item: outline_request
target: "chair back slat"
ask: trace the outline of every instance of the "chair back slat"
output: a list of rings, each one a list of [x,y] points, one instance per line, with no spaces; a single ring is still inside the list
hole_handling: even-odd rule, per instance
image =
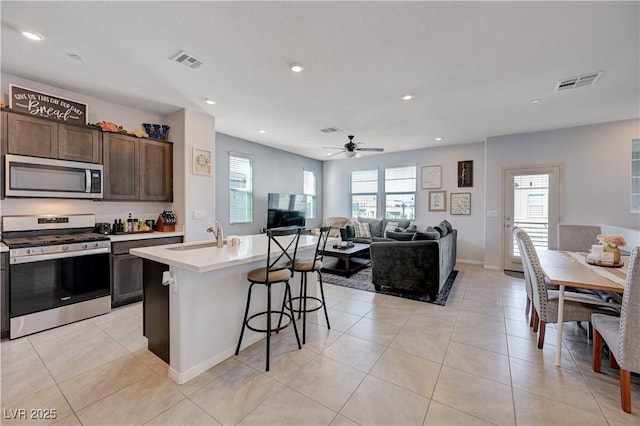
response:
[[[640,259],[638,258],[640,251],[640,247],[634,247],[630,256],[621,309],[620,324],[619,353],[622,359],[618,360],[619,365],[623,368],[630,371],[640,372]]]
[[[297,255],[297,251],[302,228],[295,226],[290,227],[272,228],[267,231],[268,243],[266,281],[269,282],[269,273],[275,271],[285,269],[289,263],[294,263]]]
[[[324,252],[331,229],[331,226],[326,226],[320,228],[315,252],[314,261],[323,261]]]

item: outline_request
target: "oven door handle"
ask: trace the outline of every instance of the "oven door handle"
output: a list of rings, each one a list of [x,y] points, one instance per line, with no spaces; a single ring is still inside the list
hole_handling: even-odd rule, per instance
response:
[[[110,247],[106,247],[104,248],[90,249],[81,251],[65,252],[59,253],[43,254],[15,257],[10,257],[9,262],[11,264],[20,264],[51,260],[74,257],[76,257],[106,253],[110,253]]]

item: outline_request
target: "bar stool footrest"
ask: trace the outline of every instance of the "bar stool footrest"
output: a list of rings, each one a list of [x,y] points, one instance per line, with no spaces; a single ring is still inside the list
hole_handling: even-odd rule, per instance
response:
[[[267,311],[263,311],[254,314],[248,317],[246,323],[246,327],[250,330],[261,333],[278,332],[284,329],[292,324],[293,319],[291,314],[287,312],[279,311],[271,311],[270,313]],[[268,314],[275,315],[279,316],[281,314],[289,319],[287,322],[279,327],[273,328],[270,331],[265,328],[256,328],[250,325],[251,320],[257,317],[268,315]],[[272,323],[277,325],[278,321],[278,317],[274,320],[272,317]]]
[[[313,308],[307,308],[306,310],[301,308],[297,309],[290,307],[287,306],[287,310],[288,309],[295,313],[300,313],[307,312],[307,313],[316,311],[322,308],[323,308],[323,304],[322,299],[312,296],[306,296],[307,301],[308,300],[313,300],[317,302],[318,302],[318,306]],[[295,302],[305,298],[302,296],[298,296],[296,297],[292,297],[292,303],[295,304]]]

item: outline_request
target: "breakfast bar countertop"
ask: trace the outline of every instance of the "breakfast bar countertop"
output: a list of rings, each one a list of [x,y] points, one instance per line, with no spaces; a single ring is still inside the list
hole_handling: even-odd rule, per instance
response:
[[[239,246],[230,247],[226,244],[221,248],[217,247],[215,240],[209,240],[131,249],[129,253],[143,258],[175,267],[200,273],[226,268],[232,266],[245,264],[259,260],[266,259],[268,239],[265,234],[239,236]],[[300,235],[298,251],[315,247],[317,241],[317,237],[309,235]]]

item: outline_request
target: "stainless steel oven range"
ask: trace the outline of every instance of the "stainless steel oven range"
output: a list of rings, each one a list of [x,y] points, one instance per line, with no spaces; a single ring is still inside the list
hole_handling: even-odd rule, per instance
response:
[[[46,216],[3,216],[2,221],[2,240],[9,248],[9,288],[10,322],[9,335],[11,339],[110,312],[111,307],[110,284],[110,241],[108,237],[93,232],[95,221],[94,215]]]

